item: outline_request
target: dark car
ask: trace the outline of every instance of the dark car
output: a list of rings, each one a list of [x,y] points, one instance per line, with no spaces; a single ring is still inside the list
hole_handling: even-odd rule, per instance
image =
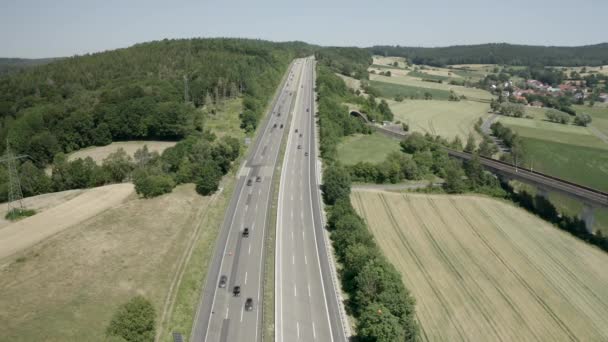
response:
[[[276,122],[273,127],[276,128],[277,126]]]
[[[248,179],[247,184],[247,186],[251,186],[252,184],[252,180],[250,179]]]
[[[245,310],[248,311],[252,311],[253,309],[253,302],[252,298],[247,298],[246,302],[245,303]]]
[[[245,237],[248,237],[249,235],[249,228],[245,227],[242,234],[244,238]]]
[[[299,137],[302,137],[303,136],[301,132],[299,135]]]
[[[240,286],[234,286],[233,291],[233,295],[236,297],[240,296],[240,292],[241,292]]]
[[[219,284],[219,288],[225,288],[227,283],[227,276],[223,275],[220,277]]]
[[[256,182],[261,182],[262,181],[262,177],[261,176],[257,176],[256,178]]]
[[[281,123],[280,128],[283,128],[284,125],[282,124]]]
[[[296,127],[295,132],[298,133],[298,129]]]
[[[308,107],[306,111],[309,112],[309,108]]]
[[[310,154],[307,152],[306,151],[304,155],[307,156]]]
[[[297,149],[301,149],[303,147],[301,145],[297,145]]]

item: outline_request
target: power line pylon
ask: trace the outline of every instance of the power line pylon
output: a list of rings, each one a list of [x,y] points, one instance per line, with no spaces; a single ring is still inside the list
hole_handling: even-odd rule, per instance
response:
[[[8,211],[9,213],[13,210],[17,209],[20,210],[24,209],[23,202],[23,196],[18,172],[16,164],[16,160],[28,157],[27,155],[21,155],[15,156],[10,149],[7,139],[7,144],[6,153],[4,157],[0,161],[1,162],[6,164],[9,178],[8,201]]]

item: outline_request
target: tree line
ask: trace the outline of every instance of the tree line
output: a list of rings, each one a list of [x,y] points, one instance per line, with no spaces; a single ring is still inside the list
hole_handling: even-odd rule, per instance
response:
[[[388,56],[396,56],[409,58],[414,64],[423,64],[440,67],[457,64],[497,64],[533,66],[537,65],[550,66],[595,66],[608,64],[608,43],[574,47],[535,46],[500,43],[493,43],[489,44],[440,47],[433,48],[392,46],[374,46],[367,49],[373,54]]]
[[[345,99],[355,94],[350,93],[343,81],[324,66],[318,66],[317,84],[319,107],[319,121],[321,136],[321,154],[324,160],[324,182],[322,186],[324,202],[329,206],[328,227],[338,261],[341,263],[340,274],[343,290],[349,294],[348,309],[357,321],[357,338],[361,341],[415,341],[420,333],[415,317],[415,301],[404,285],[400,274],[383,255],[364,222],[357,214],[350,203],[350,191],[351,187],[349,173],[337,161],[336,145],[342,137],[359,132],[365,133],[369,130],[359,119],[350,116],[346,107],[342,105]]]

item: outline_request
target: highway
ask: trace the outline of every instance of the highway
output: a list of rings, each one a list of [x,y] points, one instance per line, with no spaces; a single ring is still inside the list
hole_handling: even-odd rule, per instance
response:
[[[230,203],[225,215],[208,273],[207,278],[196,315],[190,341],[261,341],[262,307],[264,252],[264,242],[271,198],[270,193],[280,150],[281,141],[286,130],[292,104],[299,86],[299,80],[304,60],[295,60],[289,68],[287,77],[272,106],[271,112],[266,115],[267,119],[250,150],[247,159],[240,169],[236,186]],[[245,301],[251,297],[253,304],[252,311],[245,310]],[[225,288],[218,287],[221,276],[228,277]],[[240,296],[233,296],[233,286],[240,286]],[[243,235],[245,227],[249,230],[248,238]]]
[[[301,82],[297,96],[282,168],[278,203],[275,266],[275,334],[277,342],[306,341],[346,341],[340,314],[338,299],[332,281],[327,252],[324,241],[324,227],[322,222],[317,159],[318,151],[315,137],[314,100],[314,60],[309,58],[306,62],[300,78]]]

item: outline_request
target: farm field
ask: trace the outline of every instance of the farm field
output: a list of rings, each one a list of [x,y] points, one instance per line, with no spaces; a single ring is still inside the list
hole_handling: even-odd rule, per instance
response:
[[[591,126],[596,128],[608,136],[608,105],[599,106],[601,105],[596,105],[592,107],[580,105],[574,105],[573,107],[577,113],[584,113],[589,114],[592,118]]]
[[[491,100],[493,97],[490,93],[484,90],[475,88],[469,88],[462,86],[452,85],[444,83],[426,82],[414,77],[396,75],[391,77],[383,76],[374,74],[370,74],[370,80],[388,83],[398,84],[407,86],[440,90],[448,92],[452,90],[459,95],[464,95],[469,98],[487,101]]]
[[[387,57],[375,55],[373,57],[372,55],[373,64],[380,65],[388,65],[392,66],[394,62],[398,62],[398,67],[402,68],[406,67],[406,62],[405,58],[401,57],[393,57],[389,56]]]
[[[387,155],[391,153],[400,151],[399,141],[375,132],[369,135],[365,134],[360,134],[344,137],[337,147],[338,156],[340,161],[344,164],[349,165],[355,164],[359,162],[368,162],[375,163],[384,161]]]
[[[547,173],[551,175],[584,185],[596,188],[604,191],[608,191],[608,153],[608,148],[600,148],[568,143],[562,143],[529,137],[522,137],[525,151],[527,158],[527,167],[532,166],[534,170]]]
[[[419,87],[379,81],[370,81],[371,86],[379,91],[382,97],[389,99],[392,99],[399,95],[401,95],[407,98],[413,97],[417,99],[424,99],[426,93],[430,93],[433,99],[435,99],[447,101],[450,95],[450,92],[445,90],[428,88]]]
[[[384,253],[402,274],[405,283],[417,300],[416,313],[421,326],[421,339],[425,341],[478,341],[482,335],[484,341],[602,341],[608,339],[608,275],[605,271],[608,254],[577,239],[517,207],[505,202],[478,196],[455,196],[394,193],[375,191],[355,191],[351,196],[355,208],[365,218]]]
[[[442,136],[450,140],[459,135],[464,144],[470,132],[474,132],[474,125],[480,117],[484,117],[489,109],[489,104],[471,101],[461,101],[457,102],[434,100],[406,100],[402,102],[389,101],[390,107],[394,114],[395,119],[409,124],[410,130]]]
[[[498,121],[511,128],[521,136],[555,142],[580,146],[585,146],[602,149],[608,149],[608,145],[594,135],[588,128],[569,124],[563,124],[555,123],[544,120],[529,119],[499,116]]]
[[[126,141],[124,142],[114,142],[105,146],[97,146],[81,149],[68,155],[68,160],[73,160],[81,158],[91,157],[95,162],[99,164],[110,154],[117,151],[120,148],[124,149],[126,153],[132,157],[136,151],[146,145],[150,151],[157,151],[160,155],[166,149],[175,145],[177,142],[161,141]]]
[[[159,326],[164,304],[184,253],[194,238],[193,233],[207,210],[211,197],[202,197],[194,192],[194,184],[178,186],[172,193],[146,200],[133,197],[123,203],[67,228],[60,233],[26,250],[16,259],[16,255],[3,261],[0,271],[0,335],[3,339],[15,341],[100,341],[105,339],[105,329],[112,315],[118,306],[138,294],[146,296],[154,305]],[[201,226],[202,238],[213,240],[212,226]],[[40,214],[51,213],[53,207]]]
[[[58,192],[44,194],[35,196],[27,197],[22,200],[23,204],[26,208],[35,210],[38,214],[46,210],[73,198],[83,193],[87,189],[76,189],[74,190],[69,190]],[[8,205],[5,203],[0,206],[0,229],[14,222],[5,219],[8,209]]]
[[[7,225],[0,229],[0,260],[12,255],[70,227],[80,223],[106,210],[119,205],[135,192],[133,185],[129,183],[123,183],[104,186],[86,190],[71,199],[70,196],[60,197],[55,202],[60,202],[63,198],[63,202],[34,215]]]
[[[347,76],[337,73],[335,74],[342,79],[343,79],[347,86],[348,87],[354,90],[362,89],[361,88],[361,84],[360,80]]]

